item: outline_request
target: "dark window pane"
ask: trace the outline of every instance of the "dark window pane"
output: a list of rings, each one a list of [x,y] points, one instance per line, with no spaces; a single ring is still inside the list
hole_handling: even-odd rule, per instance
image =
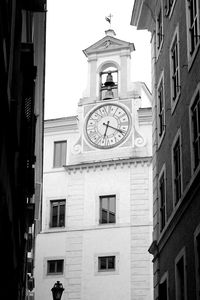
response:
[[[115,223],[115,213],[110,212],[109,215],[109,223]]]
[[[55,271],[55,261],[49,261],[48,264],[48,273],[54,273]]]
[[[115,257],[114,256],[112,257],[108,257],[108,269],[114,269],[115,267]]]
[[[107,216],[107,211],[103,210],[102,211],[102,216],[101,223],[108,223]]]
[[[63,260],[58,260],[57,263],[57,273],[59,273],[63,272]]]
[[[166,280],[161,284],[159,286],[159,299],[163,300],[167,300],[168,296],[167,298],[167,281]]]
[[[59,221],[59,226],[62,226],[60,227],[65,226],[65,205],[60,205],[60,221],[59,219],[60,223]]]
[[[57,227],[57,223],[58,213],[58,206],[53,206],[52,209],[52,227]]]
[[[99,269],[101,270],[105,270],[106,268],[106,259],[107,261],[106,257],[102,257],[100,258],[99,259]]]

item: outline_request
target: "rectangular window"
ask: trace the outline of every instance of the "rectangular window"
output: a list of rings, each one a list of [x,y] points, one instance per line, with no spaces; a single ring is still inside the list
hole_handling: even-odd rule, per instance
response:
[[[64,264],[64,260],[62,259],[58,259],[60,260],[48,260],[47,263],[47,275],[52,275],[63,274]]]
[[[159,284],[159,291],[158,289],[159,295],[159,300],[168,300],[168,280],[167,273],[165,273],[162,278]]]
[[[171,67],[170,72],[171,70],[171,90],[172,104],[173,106],[175,101],[176,102],[180,92],[180,72],[179,55],[179,51],[178,38],[177,34],[176,34],[171,47],[170,52],[170,62]]]
[[[158,86],[157,94],[158,100],[158,128],[159,138],[161,138],[163,136],[165,128],[165,111],[164,94],[164,89],[163,78],[162,78]]]
[[[191,108],[192,124],[192,143],[193,149],[194,165],[194,169],[195,171],[200,162],[200,92],[198,91],[193,104]]]
[[[162,174],[159,179],[159,190],[160,206],[160,231],[162,231],[165,226],[166,222],[166,194],[165,177],[165,173],[163,170]]]
[[[175,261],[175,272],[176,290],[176,299],[179,300],[186,300],[186,278],[185,261],[185,256],[184,249],[183,249],[178,256]]]
[[[53,167],[56,168],[61,167],[66,164],[66,155],[67,145],[67,141],[57,141],[59,142],[54,142],[54,158]]]
[[[161,47],[163,40],[163,19],[162,8],[160,8],[157,18],[157,49],[159,50]]]
[[[180,136],[178,136],[178,137],[175,144],[173,148],[173,177],[174,195],[174,200],[175,206],[181,197],[182,191],[182,177],[181,158],[181,151],[180,140]]]
[[[116,221],[116,196],[114,195],[110,195],[106,196],[100,196],[100,224],[113,223],[117,222]]]
[[[50,227],[64,227],[65,225],[65,200],[58,200],[54,201],[51,201],[51,214],[50,223]]]
[[[188,26],[189,44],[189,52],[190,56],[192,56],[199,42],[200,35],[199,26],[199,5],[198,0],[187,0],[187,5],[188,13],[187,11],[188,17]]]
[[[162,300],[167,300],[167,281],[166,279],[163,283],[159,284],[159,299]]]
[[[115,269],[115,256],[101,256],[103,257],[98,257],[98,270],[101,271],[114,271]]]

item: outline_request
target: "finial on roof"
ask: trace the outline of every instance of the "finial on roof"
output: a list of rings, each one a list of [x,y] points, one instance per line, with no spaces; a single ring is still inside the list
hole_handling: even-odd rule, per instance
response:
[[[114,30],[113,29],[109,29],[105,31],[105,34],[108,36],[112,36],[112,37],[116,36],[116,34]]]
[[[112,28],[111,30],[111,20],[113,16],[111,13],[109,15],[105,17],[105,19],[108,23],[109,21],[110,27],[107,31],[106,29],[105,33],[106,35],[114,37],[116,34]]]

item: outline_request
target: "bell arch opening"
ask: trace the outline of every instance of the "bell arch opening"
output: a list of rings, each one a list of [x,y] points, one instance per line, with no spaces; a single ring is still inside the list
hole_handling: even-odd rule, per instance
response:
[[[101,67],[99,73],[100,81],[99,79],[100,85],[100,89],[99,87],[100,95],[100,100],[108,100],[113,99],[118,97],[118,92],[119,70],[118,65],[112,62],[105,62]]]

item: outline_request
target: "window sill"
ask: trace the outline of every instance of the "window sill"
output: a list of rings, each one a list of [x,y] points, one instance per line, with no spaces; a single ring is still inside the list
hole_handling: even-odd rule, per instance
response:
[[[176,99],[175,97],[175,100],[171,99],[171,114],[172,116],[174,112],[178,103],[180,98],[181,93],[179,90],[179,94],[178,92]]]
[[[190,72],[190,70],[191,70],[197,54],[199,49],[200,43],[200,41],[199,41],[195,49],[193,54],[191,56],[190,53],[188,53],[188,72]],[[189,50],[187,51],[189,52]]]
[[[158,151],[161,146],[163,139],[164,141],[165,132],[166,132],[165,129],[160,137],[158,133],[158,145],[157,149]],[[164,126],[166,126],[165,124]]]
[[[52,227],[54,228],[49,228],[42,230],[42,233],[53,233],[62,232],[66,231],[66,227]]]
[[[159,47],[159,48],[156,49],[156,60],[158,61],[162,48],[163,45],[164,35],[161,43]]]
[[[176,0],[175,0],[172,6],[171,7],[169,12],[166,17],[170,18],[168,19],[170,20],[172,16],[176,2]]]

